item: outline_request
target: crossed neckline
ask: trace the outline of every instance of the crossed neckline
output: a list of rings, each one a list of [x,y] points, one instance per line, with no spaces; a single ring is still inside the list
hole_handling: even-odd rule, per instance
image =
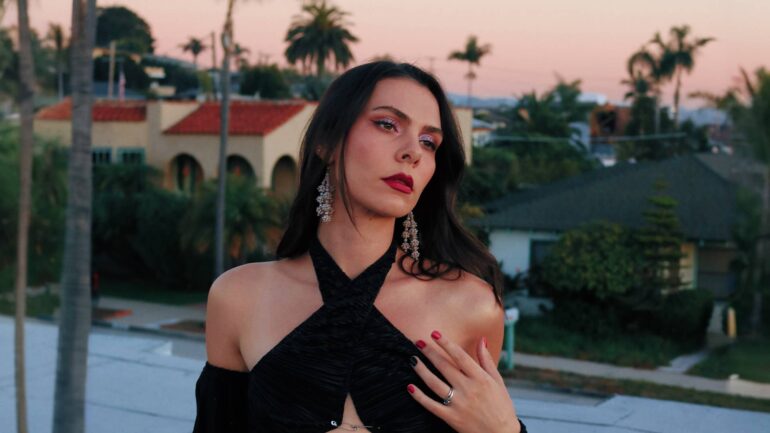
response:
[[[330,278],[356,290],[363,291],[355,283],[367,277],[379,277],[383,280],[389,272],[392,264],[395,260],[396,244],[392,242],[386,251],[376,260],[355,277],[351,279],[339,266],[328,251],[324,248],[317,236],[313,236],[310,242],[308,250],[313,268],[317,278],[318,288],[322,297],[322,304],[284,336],[261,357],[251,369],[242,373],[254,374],[265,360],[275,352],[282,345],[288,341],[314,318],[328,308],[328,304],[333,302],[334,288],[324,288],[324,281]],[[374,304],[379,290],[382,286],[382,282],[376,286],[369,289],[370,302],[371,310],[375,312],[407,342],[413,344],[410,339],[385,316]],[[321,270],[327,267],[329,271],[328,275]]]

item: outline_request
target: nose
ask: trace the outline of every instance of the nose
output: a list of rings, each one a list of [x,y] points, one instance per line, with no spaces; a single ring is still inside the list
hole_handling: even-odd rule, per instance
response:
[[[416,164],[420,161],[423,151],[418,138],[409,136],[409,137],[404,139],[404,142],[402,146],[398,151],[398,157],[399,161],[408,161],[413,164]]]

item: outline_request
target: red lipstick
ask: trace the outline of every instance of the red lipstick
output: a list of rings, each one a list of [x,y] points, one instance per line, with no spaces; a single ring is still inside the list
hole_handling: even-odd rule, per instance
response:
[[[411,193],[413,190],[413,181],[412,177],[404,173],[399,173],[383,179],[390,187],[404,193]]]

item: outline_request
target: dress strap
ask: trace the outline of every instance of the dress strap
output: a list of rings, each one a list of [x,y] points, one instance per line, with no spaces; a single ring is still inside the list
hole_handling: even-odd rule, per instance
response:
[[[370,265],[360,274],[352,279],[346,275],[323,246],[316,236],[310,242],[309,251],[317,278],[324,303],[348,297],[354,294],[358,294],[364,296],[368,302],[373,303],[395,259],[396,245],[392,243],[383,255]]]

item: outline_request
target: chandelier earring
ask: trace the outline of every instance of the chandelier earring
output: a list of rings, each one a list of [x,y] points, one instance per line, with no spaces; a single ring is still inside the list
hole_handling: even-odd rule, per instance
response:
[[[417,224],[414,218],[413,212],[410,211],[403,223],[402,242],[401,247],[404,252],[409,253],[411,249],[410,255],[415,260],[419,260],[419,244]]]
[[[321,222],[330,222],[333,211],[332,204],[334,188],[330,180],[330,170],[327,165],[325,177],[317,188],[319,193],[316,199],[318,203],[316,210],[317,214],[320,218]]]

